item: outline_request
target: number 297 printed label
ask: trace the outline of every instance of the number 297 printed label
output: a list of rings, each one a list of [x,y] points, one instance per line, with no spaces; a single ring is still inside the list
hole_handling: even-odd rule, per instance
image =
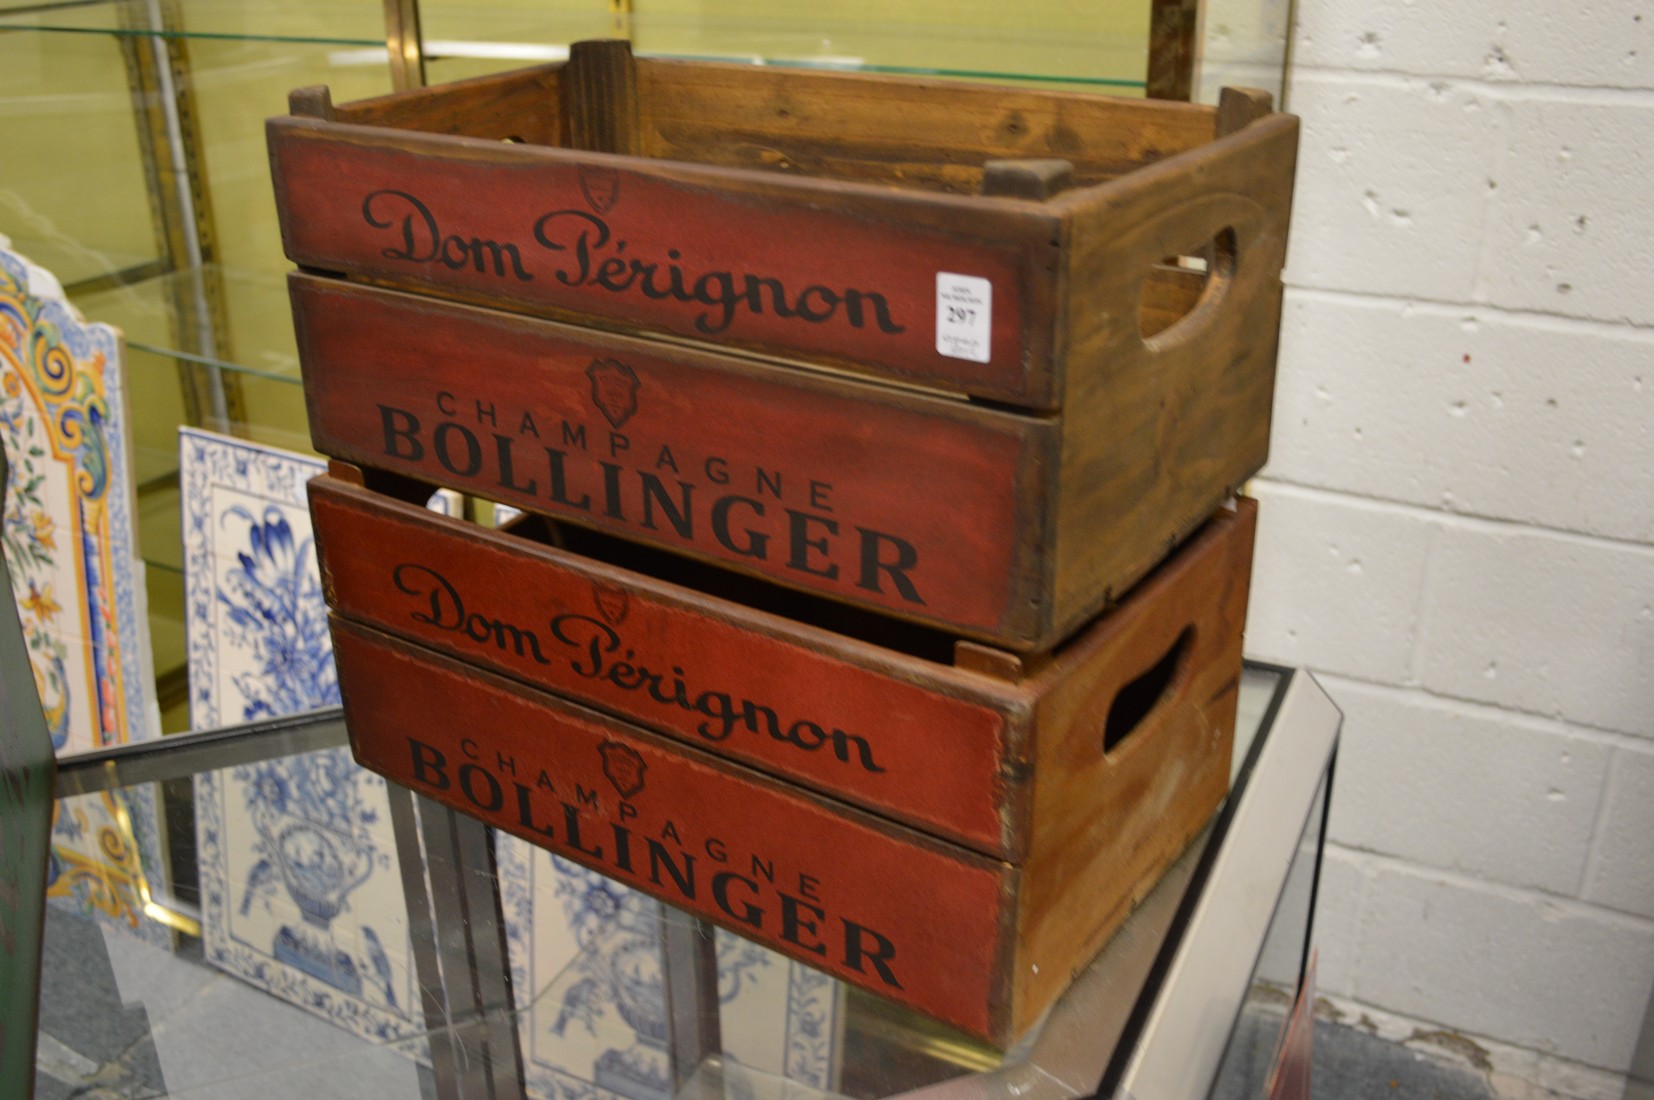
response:
[[[940,355],[983,363],[990,361],[992,298],[992,284],[988,279],[939,271],[936,277],[936,350]]]

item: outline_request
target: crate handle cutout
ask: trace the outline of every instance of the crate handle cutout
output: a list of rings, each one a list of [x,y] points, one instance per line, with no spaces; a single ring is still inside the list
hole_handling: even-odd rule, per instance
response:
[[[1167,258],[1152,266],[1139,287],[1138,308],[1139,333],[1148,349],[1156,352],[1193,339],[1219,315],[1223,301],[1234,278],[1237,255],[1237,235],[1231,225],[1220,230],[1210,240],[1188,253]]]
[[[1111,754],[1132,734],[1142,727],[1161,702],[1175,693],[1173,689],[1181,684],[1187,673],[1196,629],[1191,625],[1181,631],[1164,654],[1145,671],[1121,686],[1109,708],[1104,727],[1104,753]]]

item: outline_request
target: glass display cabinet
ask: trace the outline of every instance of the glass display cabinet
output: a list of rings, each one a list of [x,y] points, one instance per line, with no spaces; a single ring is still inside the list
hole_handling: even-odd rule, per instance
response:
[[[881,6],[850,0],[799,8],[748,0],[299,0],[274,6],[239,0],[0,0],[0,236],[59,279],[81,313],[124,331],[133,476],[162,738],[60,759],[59,814],[74,815],[75,799],[101,799],[105,846],[135,851],[126,805],[157,813],[164,868],[136,876],[149,934],[134,938],[63,909],[49,908],[35,1094],[66,1097],[94,1083],[135,1096],[629,1097],[980,1096],[1206,1096],[1261,1067],[1304,967],[1338,716],[1308,675],[1258,666],[1245,673],[1233,790],[1211,823],[1049,1015],[1011,1051],[997,1051],[654,903],[637,904],[594,872],[559,864],[355,768],[337,709],[191,733],[179,426],[197,427],[305,454],[311,450],[262,124],[301,86],[327,84],[336,103],[564,58],[575,40],[621,36],[643,55],[1055,86],[1101,94],[1215,100],[1222,85],[1258,86],[1282,100],[1292,0],[1050,0]],[[290,774],[365,812],[368,828],[301,819]],[[534,907],[559,914],[560,940],[537,939]],[[257,858],[231,870],[216,849],[233,841]],[[249,935],[284,968],[264,974]]]
[[[42,1013],[41,1096],[97,1078],[155,1096],[244,1095],[510,1097],[592,1093],[568,1066],[594,1066],[597,1086],[636,1100],[672,1096],[1023,1097],[1256,1095],[1307,957],[1339,715],[1306,673],[1249,665],[1243,678],[1231,793],[1209,825],[1040,1024],[1008,1051],[994,1051],[929,1020],[826,979],[752,1011],[731,986],[785,963],[666,906],[609,914],[608,926],[633,940],[623,951],[588,940],[541,967],[521,929],[523,875],[497,836],[478,823],[402,790],[391,790],[391,828],[380,855],[398,867],[407,906],[355,898],[359,926],[376,925],[378,942],[406,937],[413,951],[406,988],[420,1005],[400,1023],[354,1035],[227,977],[203,960],[203,940],[185,934],[169,951],[54,909],[49,913]],[[69,761],[59,771],[57,794],[65,798],[192,778],[200,785],[339,752],[346,735],[336,710],[240,728],[185,735],[151,746],[125,746]],[[201,884],[204,911],[243,905],[258,892],[253,879]],[[621,1036],[575,1022],[602,996],[632,1026]],[[212,837],[187,815],[213,813],[211,799],[171,802],[173,833]],[[592,872],[577,887],[587,898],[619,898]],[[316,904],[303,931],[319,936],[334,905]],[[115,1035],[118,1053],[103,1062],[86,1053]],[[188,879],[189,861],[175,858],[174,873]]]

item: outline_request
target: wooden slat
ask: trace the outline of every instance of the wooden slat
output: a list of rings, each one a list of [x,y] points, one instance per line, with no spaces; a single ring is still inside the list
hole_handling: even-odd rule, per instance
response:
[[[1221,89],[1216,128],[1217,136],[1221,137],[1238,132],[1251,123],[1269,115],[1273,109],[1273,98],[1270,93],[1258,89],[1227,87]]]
[[[1056,264],[1056,220],[1030,204],[958,199],[638,160],[287,118],[269,123],[272,168],[285,250],[297,263],[557,317],[754,348],[1046,409],[1056,401],[1049,356],[1055,288],[1047,274]],[[939,272],[987,280],[995,287],[981,358],[938,350],[936,320]]]
[[[1149,52],[1145,92],[1150,99],[1188,101],[1193,98],[1194,76],[1198,61],[1199,46],[1197,36],[1200,18],[1200,0],[1151,0]]]
[[[397,128],[431,134],[461,135],[492,140],[512,140],[555,147],[565,143],[560,121],[559,96],[561,64],[495,74],[338,105],[335,114],[340,123]]]
[[[981,1036],[1003,1032],[1014,868],[818,798],[631,726],[361,627],[334,620],[335,654],[353,749],[359,762],[398,783],[850,982],[878,991]]]
[[[1057,428],[1048,421],[467,307],[296,274],[290,283],[313,442],[321,453],[425,480],[703,558],[786,585],[972,635],[1036,646],[1046,560],[1040,552]]]
[[[638,65],[650,156],[836,178],[872,180],[967,193],[978,190],[983,162],[999,159],[1056,158],[1070,160],[1081,183],[1103,180],[1212,140],[1215,113],[1207,106],[1156,104],[1108,97],[947,82],[737,66],[679,63],[648,59]]]
[[[985,163],[981,188],[982,195],[1030,199],[1034,201],[1043,201],[1074,185],[1072,162],[1056,159],[1028,159],[1024,160],[991,160]]]
[[[296,116],[312,118],[328,122],[335,121],[336,115],[329,88],[324,85],[314,85],[296,89],[289,94],[289,112]]]
[[[1006,773],[1019,771],[1029,698],[1013,684],[983,684],[952,669],[597,560],[455,520],[324,477],[309,483],[310,502],[324,581],[334,612],[596,708],[995,856],[1015,860],[1023,856],[1026,784],[1005,782]]]

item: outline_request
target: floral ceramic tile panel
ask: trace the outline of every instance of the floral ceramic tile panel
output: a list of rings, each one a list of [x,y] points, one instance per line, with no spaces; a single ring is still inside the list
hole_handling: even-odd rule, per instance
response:
[[[0,437],[10,458],[3,522],[4,554],[52,744],[61,755],[158,736],[141,562],[134,537],[134,498],[124,411],[122,339],[113,327],[87,323],[64,298],[56,279],[8,248],[0,236]],[[161,841],[153,795],[148,791],[89,796],[61,803],[54,821],[47,895],[162,944],[168,931],[144,917],[146,894],[162,876]]]
[[[612,1096],[635,1100],[667,1100],[672,1094],[659,926],[660,904],[592,871],[511,837],[498,835],[497,850],[514,984],[522,1013],[519,1032],[528,1095],[543,1100],[597,1100]],[[763,1073],[823,1090],[831,1086],[839,987],[826,976],[722,931],[718,933],[719,990],[725,1055]]]
[[[134,501],[124,415],[121,339],[112,327],[86,323],[62,297],[55,280],[16,254],[0,249],[0,434],[11,460],[4,518],[4,547],[53,742],[60,754],[158,736],[142,586],[132,521]],[[42,281],[56,297],[39,297],[30,287]]]
[[[751,943],[720,929],[718,935],[720,970],[721,1021],[726,1057],[758,1072],[821,1091],[835,1090],[844,987],[826,974]]]
[[[382,780],[357,768],[339,751],[242,768],[196,781],[205,936],[209,959],[244,978],[366,1035],[390,1035],[411,1025],[417,1005],[404,929],[369,928],[352,914],[404,912]],[[201,728],[336,703],[338,692],[302,487],[321,463],[193,430],[181,433],[193,726]],[[515,839],[498,838],[507,926],[519,1004],[534,1003],[523,1024],[524,1064],[532,1096],[571,1100],[571,1093],[653,1100],[669,1095],[657,903]],[[837,1002],[831,980],[733,937],[720,934],[720,983],[734,1044],[729,1053],[756,1069],[821,1087],[829,1077]]]
[[[402,893],[383,779],[357,767],[345,748],[255,763],[196,779],[197,826],[205,953],[211,963],[367,1038],[387,1039],[416,1033],[419,1014]],[[318,460],[187,428],[179,433],[192,726],[197,729],[294,714],[339,702],[304,486],[324,465]]]

